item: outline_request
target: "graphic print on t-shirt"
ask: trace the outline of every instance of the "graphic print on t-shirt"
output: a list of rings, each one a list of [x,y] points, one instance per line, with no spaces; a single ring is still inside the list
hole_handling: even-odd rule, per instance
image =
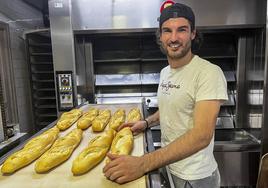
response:
[[[160,85],[161,89],[163,94],[170,95],[170,90],[174,89],[178,89],[180,88],[180,84],[175,84],[170,81],[162,80],[161,84]]]

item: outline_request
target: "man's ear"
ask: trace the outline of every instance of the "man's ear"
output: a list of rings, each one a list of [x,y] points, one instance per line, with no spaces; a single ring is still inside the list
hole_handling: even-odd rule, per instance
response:
[[[191,33],[191,40],[194,40],[196,36],[196,30],[193,30]]]

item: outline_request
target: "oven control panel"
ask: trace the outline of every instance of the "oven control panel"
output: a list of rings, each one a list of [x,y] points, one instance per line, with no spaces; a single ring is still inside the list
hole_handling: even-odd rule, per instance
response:
[[[69,110],[70,109],[74,107],[74,103],[73,88],[73,79],[72,72],[70,71],[59,71],[61,72],[56,72],[57,79],[58,97],[58,106],[59,111]]]

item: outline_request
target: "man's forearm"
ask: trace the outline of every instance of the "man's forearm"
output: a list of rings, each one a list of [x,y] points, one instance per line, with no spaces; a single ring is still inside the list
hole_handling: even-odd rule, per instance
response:
[[[203,139],[201,135],[200,137],[196,130],[191,130],[185,134],[171,143],[165,147],[159,149],[151,153],[146,154],[142,156],[144,163],[144,169],[146,173],[150,171],[164,166],[172,163],[186,158],[200,150],[208,145],[210,141],[205,138]]]
[[[147,120],[148,124],[148,128],[151,127],[152,127],[159,124],[160,120],[159,111],[155,112],[153,115],[146,117],[148,118],[144,118]]]

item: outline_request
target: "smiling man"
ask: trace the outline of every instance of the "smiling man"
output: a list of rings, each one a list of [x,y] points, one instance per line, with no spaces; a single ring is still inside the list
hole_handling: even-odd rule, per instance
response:
[[[168,165],[177,188],[220,188],[220,177],[216,161],[213,155],[214,139],[214,133],[216,121],[222,102],[228,99],[226,81],[222,71],[219,67],[205,60],[194,54],[191,49],[192,44],[196,37],[195,21],[195,17],[191,8],[183,4],[176,3],[163,9],[159,22],[159,31],[160,47],[167,57],[169,65],[162,70],[160,76],[160,83],[158,89],[158,101],[159,111],[142,121],[123,124],[120,128],[130,126],[134,134],[138,134],[147,128],[160,123],[161,131],[161,140],[162,148],[139,157],[107,154],[111,161],[104,167],[103,172],[107,178],[118,183],[125,183],[136,179],[150,171]]]

